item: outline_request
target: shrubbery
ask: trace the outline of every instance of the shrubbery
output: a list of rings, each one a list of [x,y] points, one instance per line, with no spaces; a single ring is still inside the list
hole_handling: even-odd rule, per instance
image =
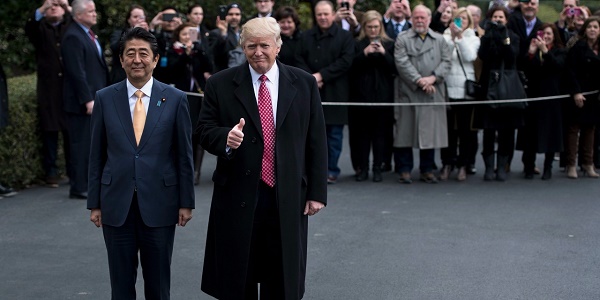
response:
[[[41,143],[37,129],[38,125],[37,117],[36,82],[36,74],[8,79],[9,111],[9,126],[3,129],[0,133],[0,182],[7,185],[18,188],[28,185],[32,183],[43,175],[40,153]]]

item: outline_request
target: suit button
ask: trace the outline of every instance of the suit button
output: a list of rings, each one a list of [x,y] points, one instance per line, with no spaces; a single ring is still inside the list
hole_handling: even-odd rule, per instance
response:
[[[139,158],[139,154],[136,154],[135,157],[137,160]]]
[[[247,205],[246,204],[245,202],[241,202],[240,206],[243,208]]]
[[[62,77],[62,73],[60,71],[58,74],[58,77]]]
[[[251,173],[250,169],[249,171],[248,169],[245,174],[248,175],[252,174]]]
[[[255,144],[257,141],[257,140],[254,136],[251,141],[251,143]]]

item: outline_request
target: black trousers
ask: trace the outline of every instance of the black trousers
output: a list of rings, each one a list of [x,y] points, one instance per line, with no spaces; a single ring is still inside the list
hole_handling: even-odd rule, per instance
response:
[[[69,135],[67,130],[61,131],[41,131],[42,147],[42,163],[45,174],[45,176],[50,177],[54,177],[59,175],[58,168],[56,163],[57,159],[59,133],[62,133],[63,143],[63,147],[65,159],[67,176],[71,177],[71,173],[69,160],[70,154],[70,146]]]
[[[91,141],[90,134],[90,125],[91,117],[86,115],[67,113],[67,119],[68,133],[69,137],[71,153],[70,152],[69,163],[71,166],[71,171],[70,181],[71,185],[70,192],[75,193],[83,193],[87,192],[88,186],[88,169],[90,146]]]
[[[252,234],[250,256],[246,285],[245,300],[253,300],[258,299],[258,283],[260,283],[260,300],[278,300],[285,299],[284,292],[281,234],[275,188],[270,187],[261,181],[259,186]]]
[[[108,255],[112,300],[136,300],[135,286],[137,275],[138,262],[141,262],[144,285],[145,300],[161,300],[170,299],[170,268],[174,241],[175,225],[163,227],[149,227],[144,224],[140,214],[136,194],[135,194],[125,223],[119,227],[103,225],[103,232]]]
[[[493,155],[495,151],[494,143],[497,141],[498,145],[497,154],[499,156],[506,156],[511,157],[514,152],[515,144],[515,128],[510,128],[508,129],[484,129],[483,140],[483,146],[482,155],[484,156]]]

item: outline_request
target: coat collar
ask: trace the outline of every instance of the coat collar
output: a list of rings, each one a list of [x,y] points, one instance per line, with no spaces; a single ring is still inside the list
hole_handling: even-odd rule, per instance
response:
[[[254,90],[252,84],[252,79],[247,62],[238,67],[232,81],[238,86],[234,91],[235,98],[242,103],[256,129],[262,137],[262,129],[260,121],[260,115],[258,110],[257,101],[254,95]],[[276,131],[280,128],[287,114],[296,95],[297,90],[294,86],[297,77],[289,70],[287,66],[277,61],[277,65],[279,69],[279,91],[277,108]]]

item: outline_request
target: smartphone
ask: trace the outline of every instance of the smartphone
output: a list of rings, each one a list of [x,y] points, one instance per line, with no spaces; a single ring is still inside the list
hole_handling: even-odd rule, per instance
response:
[[[219,5],[218,10],[218,15],[220,19],[221,20],[225,20],[228,11],[227,10],[227,6],[225,5]]]
[[[373,37],[372,43],[380,43],[380,38],[379,37],[375,37],[374,39]]]
[[[342,2],[341,3],[341,7],[346,8],[348,10],[350,9],[349,4],[349,2],[344,2],[346,1]]]
[[[462,19],[460,17],[456,17],[455,19],[454,17],[454,23],[457,27],[462,28]]]
[[[192,28],[190,29],[189,30],[189,34],[191,43],[192,42],[196,42],[198,40],[198,36],[199,34],[197,29],[193,28]]]
[[[166,13],[162,15],[162,20],[166,22],[168,22],[172,21],[175,16],[176,18],[176,14],[174,13]]]
[[[519,0],[519,2],[524,3],[528,3],[532,0]]]
[[[542,40],[544,36],[544,31],[542,30],[538,30],[537,33],[537,37],[541,38]]]

